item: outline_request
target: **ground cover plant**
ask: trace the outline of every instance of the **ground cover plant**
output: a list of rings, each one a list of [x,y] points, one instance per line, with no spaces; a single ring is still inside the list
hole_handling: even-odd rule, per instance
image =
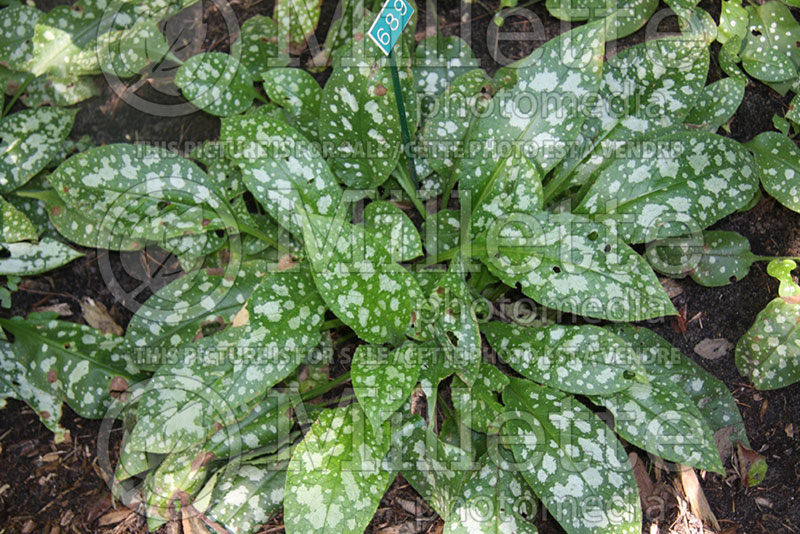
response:
[[[143,510],[151,529],[182,518],[214,531],[252,532],[281,509],[287,533],[363,532],[398,472],[444,521],[444,532],[536,532],[532,518],[542,505],[567,532],[640,532],[642,519],[636,480],[622,440],[667,464],[725,474],[716,436],[755,460],[742,478],[755,485],[767,467],[751,448],[738,407],[725,385],[640,322],[678,314],[656,273],[720,287],[742,279],[756,261],[769,261],[768,272],[780,281],[779,292],[736,346],[736,366],[759,389],[781,388],[799,380],[798,285],[792,280],[793,258],[754,256],[744,236],[707,228],[728,215],[752,208],[763,190],[789,208],[798,210],[798,150],[788,130],[762,133],[746,146],[717,133],[737,110],[744,92],[744,73],[730,65],[729,77],[706,85],[711,55],[707,13],[696,6],[675,5],[684,32],[605,54],[612,41],[643,26],[653,6],[633,7],[636,17],[622,24],[619,11],[588,17],[547,4],[570,20],[593,19],[562,34],[489,77],[465,41],[436,34],[416,42],[411,31],[403,35],[390,60],[365,36],[374,14],[349,2],[315,63],[330,62],[332,73],[323,86],[303,68],[287,67],[291,53],[317,28],[320,5],[279,1],[273,17],[250,18],[228,52],[209,51],[178,58],[157,24],[187,6],[133,2],[112,8],[90,2],[46,12],[18,4],[0,11],[4,90],[10,95],[0,127],[3,251],[0,266],[8,299],[19,279],[67,264],[82,254],[72,245],[125,252],[157,246],[178,258],[183,274],[148,299],[134,314],[123,335],[58,319],[52,311],[2,319],[0,396],[25,400],[59,440],[66,437],[59,423],[63,401],[82,417],[120,420],[125,434],[112,479],[119,502]],[[220,119],[220,137],[183,155],[145,144],[92,145],[67,139],[76,115],[69,106],[92,94],[85,77],[100,73],[122,79],[165,62],[174,65],[174,81],[187,101]],[[532,298],[541,308],[535,318],[517,322],[495,312],[494,303],[506,296]],[[334,356],[333,340],[345,336],[359,340],[347,373],[329,377],[325,366]],[[354,396],[333,401],[325,395],[350,380]],[[414,140],[404,148],[398,93]],[[400,67],[395,93],[391,62]]]

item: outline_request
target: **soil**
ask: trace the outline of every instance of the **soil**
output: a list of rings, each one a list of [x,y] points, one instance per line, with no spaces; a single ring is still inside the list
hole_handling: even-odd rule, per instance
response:
[[[764,263],[755,263],[747,278],[722,288],[703,288],[686,279],[674,282],[683,292],[673,299],[682,317],[647,324],[724,382],[737,400],[754,450],[764,455],[770,467],[762,485],[745,489],[729,462],[727,477],[709,473],[701,477],[702,487],[723,532],[746,534],[800,532],[800,442],[793,436],[800,431],[800,383],[775,391],[757,392],[737,373],[732,352],[712,361],[702,358],[692,350],[702,339],[723,337],[734,343],[745,333],[760,310],[776,295],[777,283],[766,274]],[[0,533],[146,533],[139,514],[113,510],[110,495],[98,463],[97,438],[101,422],[82,419],[65,406],[62,425],[70,430],[70,441],[54,445],[51,434],[22,402],[11,400],[0,413]],[[124,327],[140,302],[179,273],[173,259],[163,257],[156,249],[126,254],[85,249],[86,256],[58,270],[24,280],[5,315],[24,315],[40,307],[64,303],[70,310],[62,319],[82,322],[80,302],[87,296],[105,304],[114,320]],[[102,94],[80,105],[72,137],[90,136],[94,143],[178,141],[177,148],[218,136],[219,120],[200,112],[172,118],[146,114],[121,99],[100,79]],[[749,239],[756,254],[800,256],[800,216],[765,195],[751,212],[732,214],[713,228],[735,230]],[[400,475],[385,496],[367,532],[394,533],[441,532],[441,522]],[[492,73],[500,66],[491,58],[492,34],[487,36],[497,2],[490,0],[472,5],[472,18],[462,25],[461,3],[447,0],[438,4],[438,20],[442,33],[460,35],[469,40],[483,68]],[[730,136],[745,143],[759,132],[772,129],[772,116],[785,114],[789,100],[757,82],[750,81],[745,99],[730,125]],[[673,476],[663,475],[660,485],[668,496],[662,507],[648,508],[644,532],[701,532],[700,524],[671,493]],[[206,32],[199,47],[226,51],[230,43],[219,11],[208,1],[204,3]],[[234,1],[229,4],[240,23],[252,15],[272,13],[272,1]],[[544,40],[530,42],[500,41],[499,50],[508,59],[523,57]],[[528,7],[541,19],[547,40],[565,29],[540,3]],[[182,102],[180,95],[170,95],[143,84],[136,94],[158,103]],[[325,0],[317,39],[321,44],[337,3]],[[522,17],[508,17],[502,32],[531,32],[531,23]],[[542,534],[562,532],[556,523],[539,513],[536,522]],[[263,534],[282,532],[280,516],[261,529]],[[708,0],[700,4],[717,18],[720,3]],[[425,21],[432,21],[423,2],[419,2],[420,31]],[[708,81],[721,77],[714,53]],[[642,41],[643,31],[621,41],[621,47]],[[112,432],[112,458],[118,447],[119,432]],[[122,291],[109,289],[109,275],[119,282]],[[674,19],[662,22],[664,31],[676,29]],[[179,533],[180,526],[162,527],[162,532]],[[47,10],[62,1],[50,1],[39,5]],[[323,82],[329,72],[314,73]],[[304,64],[310,56],[307,52],[298,59]]]

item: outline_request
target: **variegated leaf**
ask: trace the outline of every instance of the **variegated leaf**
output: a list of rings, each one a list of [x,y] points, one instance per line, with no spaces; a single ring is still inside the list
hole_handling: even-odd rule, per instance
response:
[[[234,56],[217,52],[206,52],[191,57],[178,68],[174,81],[189,101],[196,106],[213,115],[222,116],[236,115],[250,108],[256,93],[250,73]]]

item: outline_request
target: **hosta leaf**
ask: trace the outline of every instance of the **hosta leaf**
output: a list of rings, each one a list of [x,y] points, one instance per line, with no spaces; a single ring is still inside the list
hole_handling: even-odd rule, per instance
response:
[[[9,5],[0,11],[0,62],[14,70],[24,70],[28,63],[33,57],[33,49],[32,40],[37,22],[43,13],[34,7],[26,5]]]
[[[388,201],[373,201],[364,209],[364,228],[373,235],[375,239],[384,244],[394,262],[409,261],[422,255],[422,244],[417,230],[410,218],[398,207]]]
[[[749,19],[744,48],[741,54],[743,67],[748,74],[764,82],[781,82],[795,79],[797,75],[797,66],[800,61],[800,51],[797,50],[796,43],[800,38],[800,27],[789,9],[779,1],[771,1],[762,5],[746,7]],[[786,91],[776,87],[782,93]]]
[[[94,148],[86,152],[75,155],[59,166],[48,178],[69,209],[78,211],[98,225],[98,232],[101,237],[109,233],[160,241],[189,234],[200,234],[225,227],[225,222],[230,223],[230,212],[224,198],[210,179],[196,164],[169,151],[148,145],[113,144]]]
[[[741,145],[731,139],[700,131],[683,131],[654,136],[649,138],[656,146],[665,147],[670,153],[655,156],[651,153],[611,160],[598,171],[573,212],[599,220],[610,220],[615,222],[621,238],[630,243],[640,243],[659,238],[682,235],[702,229],[739,209],[751,199],[757,188],[757,175],[751,157]]]
[[[34,384],[29,376],[30,372],[19,359],[11,344],[5,341],[0,341],[0,383],[0,403],[8,397],[16,398],[25,402],[31,407],[45,426],[55,434],[55,442],[62,442],[69,431],[60,426],[62,399],[58,397],[49,389],[43,389]]]
[[[322,1],[318,0],[278,0],[275,5],[274,14],[277,30],[283,44],[287,38],[289,45],[300,45],[305,44],[307,38],[313,36],[319,22]]]
[[[800,151],[794,141],[787,137],[776,132],[763,132],[746,145],[753,153],[760,172],[761,182],[767,192],[785,206],[794,211],[800,212]]]
[[[194,105],[213,115],[226,116],[242,113],[252,105],[255,93],[253,81],[247,68],[241,65],[234,56],[217,52],[207,52],[193,56],[181,65],[177,71],[174,82],[181,90],[186,98]]]
[[[629,342],[640,357],[652,384],[663,384],[669,387],[678,387],[691,398],[714,432],[727,427],[733,428],[730,440],[739,441],[749,447],[749,443],[742,418],[737,403],[725,384],[682,353],[663,338],[651,330],[643,327],[638,328],[624,324],[617,324],[608,327],[612,332]]]
[[[643,26],[656,10],[658,2],[654,0],[629,0],[621,2],[606,0],[582,0],[578,1],[562,0],[547,0],[546,5],[551,15],[562,20],[575,21],[593,20],[599,18],[608,17],[611,24],[608,37],[609,41],[627,36],[633,33]]]
[[[409,342],[394,350],[389,350],[379,345],[360,345],[354,354],[351,366],[353,388],[357,398],[373,427],[378,427],[396,411],[408,398],[417,382],[420,370],[421,355],[417,345]]]
[[[479,207],[494,183],[512,172],[527,177],[527,181],[534,181],[548,172],[563,158],[566,147],[574,141],[587,114],[577,108],[585,95],[597,92],[599,87],[605,37],[604,23],[600,21],[582,26],[551,40],[518,63],[515,72],[519,81],[516,88],[500,90],[493,100],[491,113],[480,119],[471,131],[468,139],[469,155],[458,162],[459,190],[472,192],[473,209]],[[528,95],[527,101],[537,104],[523,104],[517,96],[521,93]]]
[[[319,109],[322,96],[322,89],[314,78],[306,71],[296,68],[275,68],[266,72],[263,83],[265,91],[270,100],[284,109],[287,120],[299,130],[308,140],[316,140],[318,133]]]
[[[479,63],[467,42],[456,36],[443,36],[438,34],[427,37],[418,43],[414,54],[415,58],[413,70],[415,88],[419,96],[423,115],[427,115],[433,109],[433,103],[450,85],[452,81],[467,71],[478,67]]]
[[[648,384],[636,383],[626,390],[607,396],[592,396],[592,401],[608,409],[614,414],[614,431],[631,443],[666,460],[714,472],[725,473],[712,432],[699,410],[678,385],[658,381]]]
[[[126,329],[126,341],[132,347],[176,347],[194,341],[202,334],[204,324],[210,324],[219,329],[229,325],[233,318],[249,298],[266,272],[265,262],[255,261],[235,262],[222,270],[202,269],[178,278],[155,293],[133,315]]]
[[[504,428],[503,434],[513,452],[517,467],[546,507],[568,532],[576,534],[613,532],[623,534],[638,534],[641,530],[641,511],[636,484],[626,452],[609,428],[589,410],[572,397],[528,381],[512,378],[509,386],[502,392],[505,406],[514,411]]]
[[[0,320],[0,324],[15,336],[13,348],[19,362],[25,367],[31,384],[66,401],[74,411],[84,418],[102,418],[114,401],[111,392],[121,392],[140,377],[138,370],[125,352],[120,350],[121,337],[104,334],[88,326],[57,320],[45,315],[33,315],[25,319],[18,317]]]
[[[797,266],[794,261],[786,260],[782,262],[777,260],[770,263],[767,270],[773,276],[786,278],[788,284],[782,281],[780,296],[774,299],[757,315],[754,323],[737,344],[735,352],[735,361],[740,374],[749,376],[756,388],[762,390],[770,390],[788,386],[800,380],[800,302],[800,293],[791,278],[790,272]]]
[[[691,276],[692,280],[701,285],[709,287],[720,287],[742,279],[748,275],[752,263],[760,259],[751,253],[749,240],[737,233],[729,231],[704,231],[701,240],[690,238],[669,240],[663,244],[657,242],[650,247],[647,252],[648,259],[655,270],[663,274],[674,277]]]
[[[44,238],[37,243],[20,242],[16,243],[0,243],[0,248],[7,250],[7,256],[0,259],[0,275],[9,275],[30,276],[46,272],[66,264],[83,255],[83,254],[64,244],[51,238]]]
[[[507,323],[491,322],[482,326],[482,331],[499,356],[515,370],[526,377],[554,388],[573,393],[602,395],[621,391],[632,386],[635,380],[644,381],[644,369],[639,359],[632,351],[628,343],[608,331],[592,325],[568,326],[555,325],[535,328],[524,328]]]
[[[686,123],[699,126],[706,131],[715,132],[729,121],[739,107],[744,96],[746,81],[742,79],[729,77],[717,81],[706,86],[701,93],[685,120]]]
[[[269,68],[286,66],[291,59],[279,50],[277,28],[274,21],[269,17],[261,15],[255,15],[244,22],[241,27],[240,34],[231,46],[231,55],[239,59],[240,64],[248,69],[253,80],[258,81],[262,80]]]
[[[26,215],[21,212],[12,204],[0,196],[0,242],[7,243],[13,243],[26,240],[32,240],[38,237],[36,229]]]
[[[242,465],[232,464],[227,467],[221,477],[217,480],[212,493],[210,507],[205,511],[206,515],[235,534],[249,534],[257,530],[260,525],[266,523],[270,516],[280,511],[282,505],[286,475],[286,461],[266,466],[246,464]]]
[[[524,293],[545,306],[585,316],[617,320],[637,320],[673,314],[675,310],[668,297],[644,259],[620,241],[619,237],[610,227],[572,215],[543,212],[534,216],[524,215],[511,218],[490,229],[484,244],[476,243],[475,252],[487,265],[490,271],[511,287],[519,282]]]
[[[452,512],[450,520],[445,523],[443,532],[447,534],[497,534],[501,533],[536,534],[537,530],[531,519],[536,511],[536,499],[530,487],[520,473],[503,459],[487,454],[483,458],[480,468],[475,470],[463,486],[463,499],[459,500]]]
[[[340,181],[352,188],[373,188],[382,184],[396,167],[401,151],[402,140],[396,102],[387,58],[370,39],[363,36],[361,41],[355,42],[342,54],[342,62],[336,65],[324,88],[320,108],[319,139],[325,143],[331,143],[336,149],[331,152],[329,162],[334,173]],[[416,131],[416,105],[410,71],[406,64],[408,55],[403,46],[398,46],[394,52],[398,57],[399,76],[404,87],[403,91],[410,130]]]
[[[284,520],[287,534],[307,534],[324,533],[361,534],[373,516],[384,492],[395,475],[380,465],[391,444],[388,423],[375,430],[369,423],[358,405],[352,404],[346,407],[323,411],[295,450],[287,470],[284,510]]]
[[[398,437],[398,447],[403,451],[401,456],[403,463],[401,470],[403,476],[433,509],[446,521],[451,520],[453,507],[463,497],[463,485],[470,472],[472,461],[469,455],[460,448],[441,441],[425,424],[421,418],[414,416],[412,420],[404,424]]]
[[[244,183],[269,214],[280,224],[299,237],[302,231],[302,225],[299,205],[314,213],[329,216],[334,214],[339,206],[342,192],[325,160],[321,156],[316,147],[282,119],[256,114],[227,122],[223,125],[222,137],[236,147],[231,156],[241,169]]]
[[[303,214],[303,232],[308,256],[317,288],[330,309],[368,343],[383,343],[391,339],[396,339],[404,333],[410,324],[412,310],[421,294],[412,275],[391,260],[390,256],[381,243],[376,240],[361,227],[337,220],[310,214]]]
[[[55,154],[60,150],[62,141],[66,139],[73,125],[76,110],[53,108],[42,108],[33,110],[23,110],[3,118],[0,123],[0,191],[6,192],[11,191],[26,183],[36,174],[45,168]]]

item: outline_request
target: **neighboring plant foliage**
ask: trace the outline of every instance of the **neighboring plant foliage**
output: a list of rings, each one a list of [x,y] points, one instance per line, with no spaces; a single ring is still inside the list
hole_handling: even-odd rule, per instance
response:
[[[0,121],[3,297],[7,300],[19,277],[47,271],[83,255],[66,244],[133,252],[155,244],[178,258],[185,274],[151,295],[134,314],[123,337],[57,319],[53,313],[1,319],[0,396],[25,400],[60,440],[66,436],[59,423],[63,401],[83,417],[115,417],[123,421],[122,446],[114,477],[114,493],[124,504],[143,503],[152,530],[181,514],[197,513],[217,528],[250,534],[282,508],[288,534],[363,532],[398,472],[443,519],[445,533],[533,532],[537,499],[569,533],[639,533],[642,513],[635,479],[622,440],[666,461],[725,474],[715,434],[749,449],[737,405],[726,386],[651,330],[625,323],[677,314],[655,272],[719,287],[745,277],[758,257],[742,235],[706,228],[757,201],[761,186],[789,209],[798,210],[798,148],[788,136],[768,131],[744,146],[719,134],[741,103],[746,83],[737,63],[773,84],[789,81],[794,58],[755,53],[737,24],[769,31],[770,17],[781,15],[775,1],[753,8],[724,4],[723,60],[729,77],[706,84],[710,64],[708,14],[691,3],[673,3],[685,33],[632,46],[606,59],[606,43],[641,28],[657,6],[638,0],[620,6],[547,2],[548,10],[567,20],[593,20],[551,40],[490,78],[462,39],[434,35],[418,43],[403,37],[389,60],[364,35],[371,18],[361,2],[349,2],[330,32],[323,55],[334,67],[323,87],[306,71],[286,67],[291,53],[317,29],[320,3],[289,0],[277,2],[274,17],[250,18],[227,54],[211,50],[181,61],[174,80],[188,101],[221,119],[220,136],[185,157],[150,145],[114,144],[91,148],[67,140],[76,112],[52,106],[18,111]],[[42,12],[20,5],[0,11],[0,53],[25,103],[44,100],[32,89],[40,78],[77,87],[93,74],[108,72],[130,76],[170,53],[155,23],[181,6],[126,1],[130,14],[110,27],[92,2]],[[772,261],[767,270],[781,281],[779,293],[736,347],[736,365],[759,388],[781,387],[800,379],[798,328],[800,289],[791,278],[794,261]],[[501,296],[532,298],[543,310],[539,321],[517,325],[486,310]],[[415,144],[404,151],[390,61],[397,61],[398,84]],[[335,343],[356,343],[349,370],[333,370]],[[593,319],[597,324],[557,324],[555,311]],[[349,380],[354,394],[340,402],[325,396]],[[615,416],[611,427],[598,414],[604,409]],[[413,185],[408,163],[414,164],[420,189]]]

